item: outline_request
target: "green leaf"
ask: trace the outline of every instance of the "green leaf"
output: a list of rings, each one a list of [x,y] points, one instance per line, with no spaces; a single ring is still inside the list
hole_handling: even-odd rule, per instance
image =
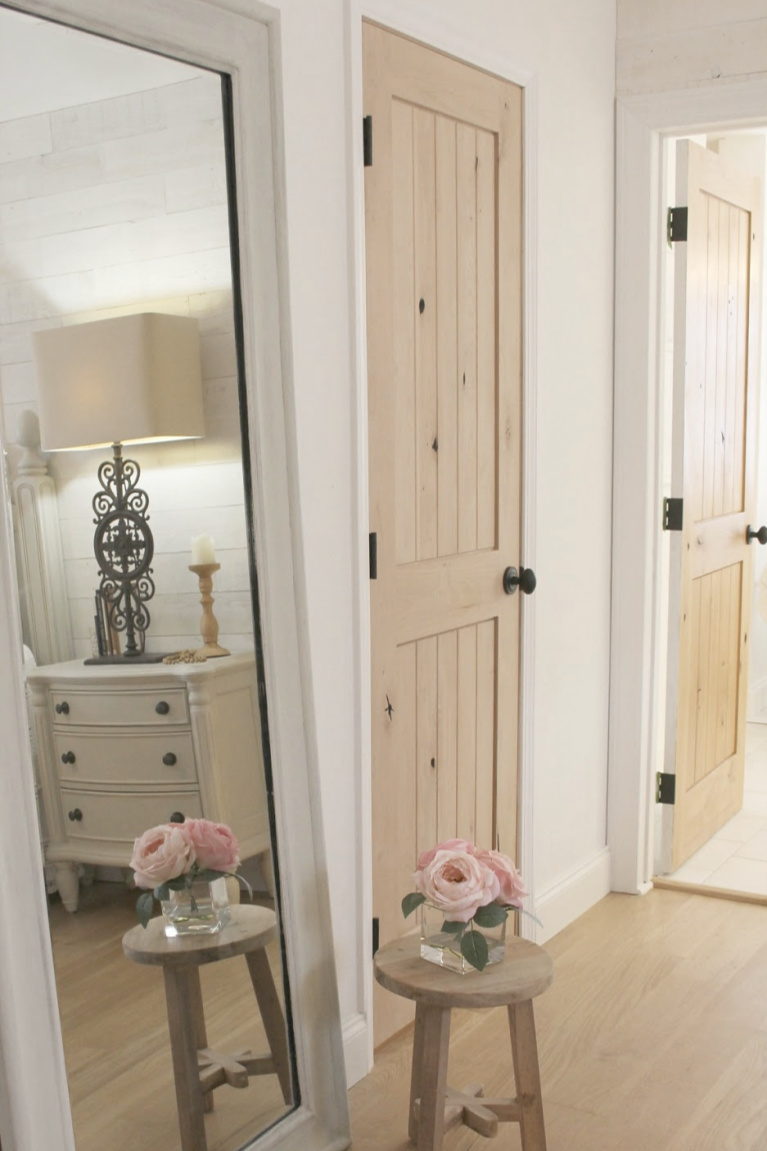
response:
[[[160,901],[167,901],[170,897],[170,887],[168,883],[164,883],[154,889],[154,898]]]
[[[447,920],[443,922],[443,930],[445,933],[454,934],[458,936],[462,936],[468,926],[466,922],[448,921]]]
[[[136,904],[137,916],[142,927],[146,928],[152,915],[154,903],[154,897],[151,891],[144,891],[139,897]]]
[[[507,917],[507,913],[504,907],[496,903],[491,903],[477,909],[473,918],[478,926],[486,928],[491,928],[499,925],[505,921]]]
[[[426,901],[426,897],[420,892],[413,892],[406,895],[403,899],[401,904],[402,908],[403,916],[407,917]]]
[[[253,888],[245,877],[239,874],[234,873],[234,878],[238,880],[238,882],[246,888],[249,894],[250,901],[252,902],[253,898]]]
[[[182,875],[168,880],[163,886],[175,891],[180,891],[186,889],[188,885],[186,875]]]
[[[196,878],[209,882],[212,882],[220,878],[225,878],[230,874],[224,871],[212,869],[199,869]]]
[[[470,965],[481,971],[486,967],[488,960],[488,946],[485,938],[479,931],[471,930],[465,934],[461,940],[461,951],[464,957]]]

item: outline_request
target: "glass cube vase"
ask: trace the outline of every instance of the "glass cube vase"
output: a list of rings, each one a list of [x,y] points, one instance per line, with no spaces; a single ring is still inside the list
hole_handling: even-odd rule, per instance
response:
[[[189,886],[177,891],[170,891],[170,899],[161,901],[162,912],[165,922],[164,932],[167,937],[188,935],[215,934],[230,922],[229,902],[225,877],[210,882],[198,879]]]
[[[421,904],[421,938],[420,953],[422,958],[461,974],[481,974],[480,970],[469,962],[461,950],[461,937],[457,933],[445,930],[445,913],[429,904]],[[488,957],[486,967],[501,962],[504,958],[507,919],[492,928],[479,927],[474,922],[465,925],[465,936],[471,931],[477,932],[484,937],[488,950]]]

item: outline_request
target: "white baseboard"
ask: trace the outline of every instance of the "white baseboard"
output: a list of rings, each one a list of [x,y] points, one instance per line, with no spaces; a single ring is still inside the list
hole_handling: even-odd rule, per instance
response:
[[[544,943],[566,927],[610,892],[610,851],[606,846],[589,860],[566,874],[536,894],[535,913],[543,926],[537,928],[536,939],[537,943]]]
[[[360,1013],[343,1022],[342,1029],[342,1039],[344,1052],[347,1082],[348,1089],[367,1075],[372,1068],[372,1044],[370,1039],[367,1016]]]
[[[755,683],[749,683],[747,702],[747,718],[749,721],[764,722],[767,711],[767,677],[764,677]]]

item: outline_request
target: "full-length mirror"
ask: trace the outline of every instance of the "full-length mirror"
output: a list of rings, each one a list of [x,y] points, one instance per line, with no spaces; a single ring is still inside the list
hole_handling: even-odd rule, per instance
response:
[[[255,594],[244,388],[240,384],[227,177],[227,90],[219,74],[0,6],[0,215],[3,253],[0,269],[0,412],[12,501],[32,753],[59,1009],[77,1151],[142,1151],[155,1146],[236,1151],[290,1112],[300,1101],[290,1033],[290,997],[283,963],[267,790],[269,753]],[[229,921],[240,934],[220,962],[207,954],[186,981],[173,974],[179,953],[154,955],[144,927],[125,948],[122,937],[136,925],[136,893],[126,883],[133,842],[151,827],[183,818],[226,824],[238,839],[242,888],[228,881]],[[204,1114],[191,1119],[182,1050],[187,1026],[195,1031]],[[259,909],[259,919],[240,920],[238,903]],[[187,953],[212,937],[184,935]],[[137,577],[126,591],[120,575],[133,566]],[[206,867],[232,870],[237,865],[220,857]],[[168,409],[157,423],[158,394]]]

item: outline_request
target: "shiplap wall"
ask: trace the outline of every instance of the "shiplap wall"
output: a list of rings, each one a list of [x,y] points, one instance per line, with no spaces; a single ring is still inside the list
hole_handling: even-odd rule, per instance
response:
[[[617,0],[617,19],[616,87],[619,95],[680,89],[684,87],[767,77],[767,0]]]
[[[196,316],[200,324],[206,431],[204,440],[132,448],[124,453],[140,462],[155,542],[155,596],[149,605],[152,621],[146,644],[150,651],[199,646],[200,605],[196,578],[188,569],[192,535],[212,534],[221,568],[214,578],[215,613],[220,625],[220,642],[234,651],[252,646],[252,628],[241,461],[220,87],[218,78],[178,66],[184,80],[155,89],[0,123],[0,375],[2,436],[13,470],[18,454],[14,446],[19,412],[37,405],[30,336],[33,330],[143,310]],[[66,577],[76,655],[90,652],[97,568],[93,553],[93,499],[98,464],[109,452],[52,453],[48,461],[57,484]]]

